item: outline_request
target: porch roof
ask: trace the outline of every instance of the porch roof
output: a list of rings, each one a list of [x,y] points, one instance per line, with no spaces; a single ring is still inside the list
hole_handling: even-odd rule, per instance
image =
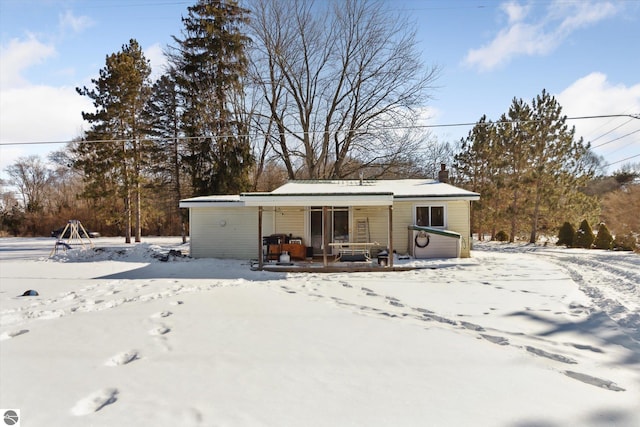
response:
[[[383,192],[357,193],[280,193],[276,194],[272,193],[246,193],[239,195],[246,206],[388,206],[393,205],[393,193]]]

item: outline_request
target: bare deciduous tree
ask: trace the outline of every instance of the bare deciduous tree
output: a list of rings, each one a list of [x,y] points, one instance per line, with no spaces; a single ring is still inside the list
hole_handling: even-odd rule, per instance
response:
[[[32,155],[30,156],[18,158],[14,163],[5,169],[10,178],[9,183],[17,188],[22,200],[25,211],[34,213],[41,212],[44,208],[44,203],[46,199],[47,188],[51,179],[51,171],[42,160],[39,156]]]
[[[344,0],[325,3],[301,0],[253,0],[249,6],[253,13],[252,27],[253,51],[251,55],[253,80],[264,101],[258,124],[266,132],[268,145],[281,159],[290,178],[339,178],[348,176],[370,165],[392,165],[418,143],[413,138],[390,138],[390,130],[411,128],[415,123],[419,110],[429,98],[429,92],[438,74],[438,67],[425,68],[420,59],[413,28],[403,16],[393,12],[382,2],[358,0]]]

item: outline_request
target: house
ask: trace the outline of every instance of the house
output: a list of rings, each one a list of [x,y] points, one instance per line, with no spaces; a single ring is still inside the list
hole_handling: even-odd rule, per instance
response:
[[[293,260],[322,256],[326,265],[328,257],[349,260],[372,257],[383,250],[423,258],[470,257],[470,202],[479,199],[479,194],[456,187],[447,183],[429,179],[361,180],[292,180],[271,192],[251,192],[234,195],[203,196],[182,200],[179,207],[189,209],[190,237],[190,254],[197,258],[207,257],[245,259],[259,259],[260,263],[279,258],[282,254]],[[388,261],[393,264],[393,256]]]

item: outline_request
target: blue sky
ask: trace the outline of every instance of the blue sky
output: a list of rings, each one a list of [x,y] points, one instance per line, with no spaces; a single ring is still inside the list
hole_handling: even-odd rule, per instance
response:
[[[507,111],[514,97],[529,101],[545,89],[556,97],[569,117],[627,114],[640,115],[640,0],[534,0],[524,1],[464,0],[389,0],[389,6],[407,12],[417,28],[417,37],[425,64],[441,66],[442,71],[425,116],[426,124],[474,123],[484,114],[494,121]],[[141,45],[155,72],[160,72],[163,61],[162,50],[182,28],[180,19],[194,0],[0,0],[0,145],[0,169],[4,168],[18,157],[34,153],[43,154],[61,148],[61,144],[24,144],[45,141],[68,141],[80,135],[87,125],[82,122],[81,111],[93,111],[89,100],[74,92],[77,86],[91,86],[90,79],[97,77],[107,55],[118,51],[134,37]],[[592,143],[597,154],[602,155],[612,171],[629,162],[640,162],[640,119],[621,117],[570,121],[580,135]],[[433,127],[433,133],[440,141],[455,142],[468,133],[470,127]]]

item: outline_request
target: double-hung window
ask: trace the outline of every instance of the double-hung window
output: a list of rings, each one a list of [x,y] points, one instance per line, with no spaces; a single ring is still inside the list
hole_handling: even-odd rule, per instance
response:
[[[416,206],[415,211],[415,224],[419,226],[440,227],[445,227],[445,210],[444,206]]]

